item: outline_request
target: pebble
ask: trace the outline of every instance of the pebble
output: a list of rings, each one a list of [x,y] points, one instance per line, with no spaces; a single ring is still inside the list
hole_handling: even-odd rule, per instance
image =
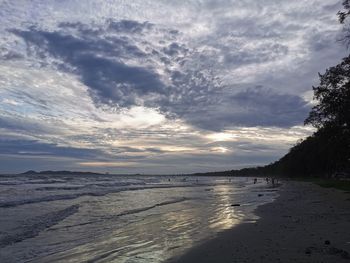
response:
[[[311,249],[310,248],[306,248],[305,250],[305,254],[311,254]]]

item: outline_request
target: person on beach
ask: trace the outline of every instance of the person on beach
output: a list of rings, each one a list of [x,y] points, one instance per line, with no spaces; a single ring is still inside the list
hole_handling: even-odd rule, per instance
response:
[[[258,183],[257,182],[257,178],[254,178],[254,184]]]

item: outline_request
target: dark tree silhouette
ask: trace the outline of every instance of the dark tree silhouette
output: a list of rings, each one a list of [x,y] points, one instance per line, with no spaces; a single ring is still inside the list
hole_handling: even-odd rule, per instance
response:
[[[344,0],[343,3],[343,10],[339,11],[338,14],[339,22],[342,24],[344,24],[344,35],[342,40],[346,45],[349,49],[350,45],[350,27],[349,23],[347,23],[349,19],[348,18],[350,15],[350,0]]]
[[[343,24],[348,16],[350,15],[350,0],[344,0],[342,4],[343,4],[344,10],[338,12],[339,21]]]
[[[272,175],[287,176],[314,176],[331,177],[340,175],[350,177],[350,55],[339,64],[326,70],[325,74],[319,74],[320,79],[320,83],[317,87],[313,87],[314,99],[318,102],[312,109],[308,117],[305,121],[306,125],[310,124],[317,128],[316,132],[304,140],[298,142],[295,146],[290,149],[288,153],[279,160],[266,166],[229,171],[213,174],[217,175],[252,176],[268,176]],[[350,0],[344,0],[343,5],[344,9],[338,13],[339,21],[344,24],[349,20],[350,14]],[[346,36],[344,38],[345,42],[350,46],[350,25],[345,25]]]
[[[350,55],[339,64],[326,70],[325,74],[319,74],[320,82],[318,86],[313,87],[314,97],[317,103],[312,109],[308,117],[305,121],[305,125],[310,124],[317,128],[317,132],[303,140],[298,142],[295,146],[290,149],[288,153],[279,160],[266,166],[253,168],[248,168],[237,171],[232,171],[232,175],[255,175],[308,176],[320,176],[327,177],[341,174],[350,177]],[[348,47],[350,46],[350,26],[347,20],[350,20],[350,0],[345,0],[343,3],[343,10],[338,13],[340,23],[345,24],[344,29],[345,33],[344,40]]]
[[[308,117],[305,121],[305,125],[310,124],[317,128],[316,132],[290,149],[289,153],[273,164],[266,167],[274,172],[292,175],[316,175],[331,176],[342,171],[350,177],[350,74],[350,55],[339,64],[326,70],[325,74],[319,74],[320,83],[317,87],[313,87],[314,99],[318,102],[312,109]],[[343,0],[343,10],[338,12],[339,22],[345,24],[350,14],[350,0]],[[344,39],[349,47],[350,39],[350,28],[345,26],[345,30],[347,34]]]
[[[312,109],[308,117],[305,121],[305,125],[310,124],[317,128],[316,132],[290,149],[289,153],[273,164],[266,166],[267,171],[283,175],[296,176],[333,176],[342,173],[349,175],[350,169],[350,55],[339,64],[326,70],[325,74],[319,74],[320,79],[320,83],[317,87],[313,87],[314,98],[318,102]]]
[[[342,129],[346,132],[349,132],[350,124],[350,56],[348,56],[339,64],[326,70],[324,74],[319,74],[320,78],[320,83],[318,87],[313,87],[314,93],[314,97],[318,102],[318,104],[312,108],[308,118],[305,120],[305,124],[311,124],[317,128],[335,127]]]

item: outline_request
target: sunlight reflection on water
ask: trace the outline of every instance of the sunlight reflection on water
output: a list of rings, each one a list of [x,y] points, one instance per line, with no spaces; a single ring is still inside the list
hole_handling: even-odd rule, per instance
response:
[[[265,196],[257,198],[257,192],[251,190],[262,186],[252,185],[250,180],[240,179],[230,182],[226,179],[219,180],[215,178],[206,182],[203,180],[199,183],[193,180],[181,186],[176,185],[172,188],[159,188],[141,189],[137,191],[124,191],[100,196],[84,197],[74,201],[80,204],[79,212],[72,215],[47,231],[42,232],[38,237],[26,240],[8,248],[6,252],[17,258],[29,257],[29,253],[36,254],[37,262],[119,262],[123,263],[138,262],[161,262],[180,255],[190,248],[209,238],[213,237],[219,232],[230,228],[244,221],[253,221],[257,218],[251,212],[258,204],[272,200],[272,196]],[[235,203],[241,203],[239,207],[231,206]],[[73,201],[63,201],[71,205]]]

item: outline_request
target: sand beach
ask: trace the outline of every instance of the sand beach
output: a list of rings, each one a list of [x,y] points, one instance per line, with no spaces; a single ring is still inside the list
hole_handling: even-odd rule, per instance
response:
[[[261,218],[255,223],[249,223],[241,224],[221,234],[216,238],[197,246],[181,257],[168,262],[184,263],[189,262],[219,262],[223,263],[242,262],[302,262],[308,263],[313,262],[318,263],[323,262],[328,263],[350,262],[350,193],[330,188],[322,188],[312,183],[289,181],[283,181],[277,199],[273,202],[258,207],[255,212]]]

